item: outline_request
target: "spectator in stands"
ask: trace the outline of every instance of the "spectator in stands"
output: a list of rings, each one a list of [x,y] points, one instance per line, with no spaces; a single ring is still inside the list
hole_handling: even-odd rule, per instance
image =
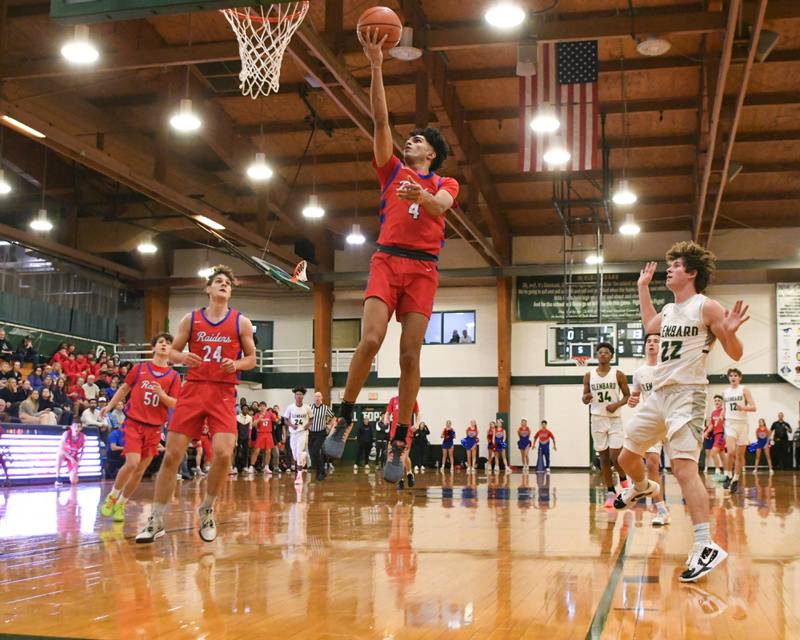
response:
[[[18,383],[21,383],[25,378],[22,368],[22,361],[15,357],[12,360],[13,373],[15,378],[17,379]]]
[[[43,368],[37,365],[27,379],[30,383],[32,388],[39,391],[44,387],[43,372]]]
[[[100,396],[100,389],[95,382],[96,378],[93,374],[89,374],[86,382],[82,386],[86,400],[98,400]]]
[[[125,420],[126,416],[124,410],[124,402],[118,402],[116,406],[108,415],[111,422],[121,427]]]
[[[11,363],[3,360],[4,361],[0,361],[0,378],[7,379],[12,377],[16,377],[13,371]]]
[[[272,407],[273,417],[273,442],[274,446],[271,457],[271,464],[273,471],[280,473],[282,470],[280,464],[280,453],[285,447],[285,441],[287,433],[279,406],[277,404]]]
[[[19,416],[19,406],[28,397],[17,383],[16,378],[8,378],[6,388],[0,390],[0,398],[5,400],[8,406],[7,410],[12,415]]]
[[[47,389],[52,392],[54,390],[55,386],[56,379],[49,376],[44,376],[43,381],[42,390]]]
[[[67,378],[62,376],[57,379],[53,391],[53,401],[55,406],[62,409],[62,417],[59,422],[62,424],[71,424],[73,415],[73,404],[67,392]]]
[[[58,377],[58,373],[55,372],[52,365],[48,364],[43,366],[43,376],[42,374],[43,379],[52,378],[54,381]]]
[[[244,410],[248,407],[248,403],[246,399],[247,398],[241,397],[243,398],[240,398],[239,404],[237,408],[237,414],[242,415],[240,414],[244,414]]]
[[[11,346],[7,341],[5,329],[0,328],[0,357],[3,361],[8,362],[11,360],[13,353]]]
[[[27,399],[20,403],[19,410],[19,416],[22,423],[29,424],[42,424],[53,425],[57,424],[56,414],[49,410],[40,410],[39,403],[39,392],[34,390]]]
[[[18,419],[8,413],[7,408],[7,404],[4,399],[0,398],[0,423],[9,423],[18,422]]]
[[[87,403],[83,389],[84,379],[79,376],[72,385],[71,383],[67,392],[69,397],[73,404],[73,412],[76,416],[81,415],[82,411],[87,407]]]
[[[29,380],[26,378],[22,380],[19,386],[23,391],[27,398],[33,390],[33,388]]]
[[[39,407],[40,411],[45,410],[49,410],[53,412],[60,423],[60,421],[63,414],[63,409],[54,404],[52,390],[45,386],[40,392],[39,403]]]
[[[74,382],[79,376],[79,368],[74,354],[69,354],[67,360],[61,363],[64,373],[67,377],[71,385],[75,383]]]
[[[29,335],[24,337],[17,349],[16,356],[18,358],[23,362],[27,363],[38,364],[38,354],[33,345],[33,338]]]
[[[104,389],[104,394],[107,398],[110,401],[113,396],[119,388],[119,379],[115,377],[111,379],[111,384]]]
[[[460,343],[460,338],[457,330],[455,328],[451,337],[449,341],[449,344],[456,344]]]
[[[60,377],[65,376],[63,369],[62,364],[59,362],[51,364],[52,368],[50,375],[56,380]]]
[[[463,329],[461,336],[460,343],[467,344],[471,344],[473,341],[469,335],[467,329]]]
[[[72,344],[67,344],[67,351],[68,355],[73,355],[77,356],[76,349],[76,345]]]
[[[124,431],[120,425],[115,424],[111,426],[107,444],[108,446],[107,452],[106,473],[106,478],[110,479],[114,479],[124,463],[123,455],[124,443]]]

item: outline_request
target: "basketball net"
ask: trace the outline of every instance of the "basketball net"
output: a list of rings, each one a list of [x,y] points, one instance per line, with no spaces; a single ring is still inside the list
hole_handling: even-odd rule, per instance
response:
[[[296,282],[300,281],[303,282],[307,282],[307,273],[306,275],[307,264],[305,260],[301,260],[296,266],[291,281]]]
[[[233,30],[238,42],[241,61],[240,86],[243,95],[256,99],[261,95],[267,96],[272,92],[278,92],[280,71],[283,57],[291,38],[302,22],[308,11],[310,2],[304,1],[221,10]]]
[[[586,365],[588,361],[588,356],[582,356],[578,355],[580,356],[573,356],[572,359],[578,366],[586,366]]]

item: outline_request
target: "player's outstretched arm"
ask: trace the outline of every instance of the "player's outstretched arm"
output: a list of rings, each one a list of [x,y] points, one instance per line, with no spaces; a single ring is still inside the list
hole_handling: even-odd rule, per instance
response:
[[[733,309],[727,310],[718,302],[714,300],[708,300],[703,306],[703,320],[720,343],[729,357],[736,361],[740,360],[743,354],[743,346],[736,334],[738,330],[750,318],[747,314],[749,307],[739,300],[735,303]]]
[[[637,284],[640,304],[640,312],[643,325],[646,334],[653,333],[660,333],[661,323],[661,317],[654,307],[650,293],[649,286],[655,273],[657,262],[648,262],[641,271]]]
[[[371,75],[370,99],[374,128],[374,154],[376,165],[381,168],[388,162],[393,153],[393,143],[391,131],[389,124],[388,110],[382,72],[383,52],[382,48],[387,36],[381,37],[378,29],[369,28],[365,33],[359,32],[358,36],[366,56],[370,63]]]
[[[198,355],[189,352],[183,353],[183,350],[189,339],[191,330],[192,314],[188,312],[181,320],[170,348],[169,356],[169,360],[176,364],[183,364],[189,367],[200,365],[202,361]]]

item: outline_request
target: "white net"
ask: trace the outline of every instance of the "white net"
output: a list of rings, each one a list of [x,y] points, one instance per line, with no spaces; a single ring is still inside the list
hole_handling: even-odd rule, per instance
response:
[[[268,95],[279,90],[279,79],[282,60],[286,49],[295,31],[299,28],[309,9],[309,1],[272,4],[265,6],[221,10],[234,31],[238,42],[242,68],[239,75],[241,92],[245,95],[255,99],[261,95]]]

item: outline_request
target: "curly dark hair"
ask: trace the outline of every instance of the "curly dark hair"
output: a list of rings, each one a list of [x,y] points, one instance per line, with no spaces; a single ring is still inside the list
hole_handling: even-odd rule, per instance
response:
[[[681,258],[687,273],[696,273],[695,286],[696,293],[702,293],[707,287],[712,276],[716,269],[716,256],[710,251],[700,245],[690,241],[682,241],[674,244],[666,254],[666,259],[668,263]]]
[[[234,287],[238,284],[234,273],[231,267],[223,264],[219,264],[211,267],[212,271],[206,280],[206,286],[210,286],[218,275],[225,275]]]
[[[430,171],[435,172],[440,168],[450,153],[450,148],[439,130],[431,127],[425,128],[415,128],[410,132],[409,137],[417,135],[422,135],[431,146],[436,155],[430,166]]]

